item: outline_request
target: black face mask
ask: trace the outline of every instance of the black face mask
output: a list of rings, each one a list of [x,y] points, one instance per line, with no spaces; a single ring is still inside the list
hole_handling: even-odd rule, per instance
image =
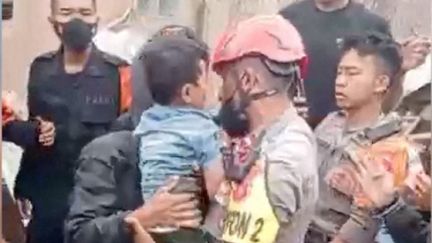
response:
[[[250,129],[250,122],[246,110],[250,104],[251,100],[244,92],[240,90],[238,100],[236,100],[234,96],[222,105],[218,116],[219,122],[222,127],[227,134],[232,138],[237,137],[244,137],[249,133]]]
[[[80,19],[76,18],[62,25],[62,33],[60,36],[63,44],[67,47],[73,50],[78,52],[82,52],[86,50],[91,42],[93,37],[95,26],[94,24],[90,24],[86,23]]]
[[[259,100],[259,99],[272,96],[278,93],[278,91],[274,89],[263,91],[258,93],[252,94],[247,94],[241,90],[238,91],[238,99],[237,101],[235,95],[222,105],[219,114],[218,118],[218,122],[220,125],[229,136],[233,138],[242,137],[246,136],[250,131],[250,123],[246,109],[250,106],[252,100]]]

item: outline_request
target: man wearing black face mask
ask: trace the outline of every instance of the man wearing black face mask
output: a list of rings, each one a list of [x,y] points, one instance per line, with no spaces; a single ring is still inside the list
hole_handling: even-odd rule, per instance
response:
[[[27,136],[25,140],[16,142],[25,149],[16,181],[15,195],[18,200],[29,200],[33,206],[32,219],[28,228],[28,242],[58,243],[63,241],[63,222],[68,210],[68,198],[73,186],[73,179],[77,159],[82,148],[93,139],[108,132],[112,124],[120,114],[128,110],[131,101],[130,80],[130,68],[124,61],[101,52],[92,44],[92,39],[96,32],[98,20],[95,0],[51,0],[51,13],[49,20],[61,42],[60,48],[56,51],[38,56],[31,64],[28,87],[28,107],[30,116],[27,126],[23,126],[33,137]]]

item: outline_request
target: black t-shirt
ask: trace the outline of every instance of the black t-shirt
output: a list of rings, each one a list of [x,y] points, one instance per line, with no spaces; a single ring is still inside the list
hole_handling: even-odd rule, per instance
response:
[[[303,39],[309,59],[308,73],[305,82],[305,87],[309,108],[309,115],[312,117],[324,117],[329,113],[338,109],[336,105],[334,90],[337,67],[340,57],[340,51],[337,45],[337,40],[351,34],[359,34],[369,31],[375,31],[383,33],[390,34],[390,29],[387,23],[384,19],[369,11],[361,4],[351,1],[345,8],[332,12],[324,12],[319,10],[316,6],[313,0],[305,0],[291,5],[280,11],[280,14],[291,22],[299,31]]]

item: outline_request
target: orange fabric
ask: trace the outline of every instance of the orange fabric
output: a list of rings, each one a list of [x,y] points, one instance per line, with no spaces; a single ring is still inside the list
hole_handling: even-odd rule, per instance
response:
[[[370,161],[377,163],[381,163],[387,171],[391,172],[394,176],[394,185],[397,187],[401,187],[404,183],[408,175],[408,168],[409,156],[408,152],[409,144],[408,140],[404,137],[400,136],[395,136],[384,139],[368,147],[362,148],[358,151],[358,157],[361,158],[369,157]],[[362,193],[362,189],[354,174],[353,165],[350,163],[345,163],[333,169],[327,174],[326,179],[330,186],[342,193],[354,199],[356,205],[361,206],[366,206],[370,204],[370,200]]]
[[[368,156],[377,163],[381,163],[387,171],[391,172],[394,176],[394,183],[395,187],[401,187],[408,175],[408,168],[409,156],[408,152],[409,144],[406,138],[400,136],[398,137],[391,137],[378,142],[363,151],[359,151],[359,154],[364,157],[364,156]],[[369,205],[371,201],[361,194],[356,196],[354,200],[355,200],[357,205]]]
[[[17,118],[16,114],[7,102],[2,97],[2,127],[4,126],[11,121],[16,120]]]
[[[371,157],[373,161],[383,164],[386,169],[394,174],[394,182],[395,186],[401,186],[407,176],[408,172],[408,163],[409,157],[408,152],[409,144],[406,138],[402,137],[390,137],[374,144],[365,151]]]
[[[132,94],[131,77],[132,79],[131,71],[131,67],[129,66],[121,66],[120,68],[119,66],[120,80],[120,112],[122,113],[126,112],[130,109],[132,101]]]

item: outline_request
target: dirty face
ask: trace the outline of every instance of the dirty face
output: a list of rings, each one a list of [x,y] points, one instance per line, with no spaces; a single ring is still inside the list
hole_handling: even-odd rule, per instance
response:
[[[189,83],[184,86],[182,90],[182,97],[185,102],[193,106],[194,107],[199,108],[201,109],[205,107],[206,103],[206,96],[208,88],[208,65],[205,61],[201,60],[199,64],[200,70],[201,70],[201,74],[199,75],[198,80],[194,83]]]
[[[359,55],[356,50],[350,50],[344,54],[339,64],[337,74],[335,85],[335,93],[337,105],[344,110],[356,109],[368,104],[371,102],[381,102],[380,98],[383,97],[389,86],[389,77],[382,72],[379,66],[383,64],[373,55]]]

